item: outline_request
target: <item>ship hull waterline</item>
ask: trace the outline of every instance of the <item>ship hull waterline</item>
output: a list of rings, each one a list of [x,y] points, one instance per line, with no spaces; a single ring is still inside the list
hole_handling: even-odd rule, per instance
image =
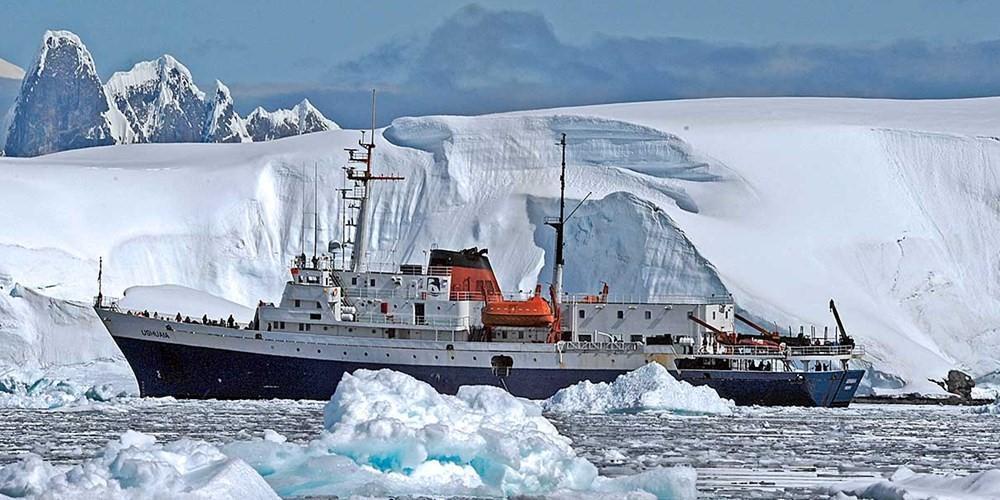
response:
[[[453,394],[463,385],[486,385],[502,387],[517,396],[532,399],[546,399],[561,389],[582,381],[610,382],[629,369],[552,368],[514,368],[501,374],[491,367],[398,364],[390,362],[320,359],[290,355],[277,355],[167,342],[155,336],[116,335],[113,331],[112,336],[134,371],[142,396],[199,399],[298,399],[327,400],[334,392],[343,375],[358,369],[390,369],[404,373],[426,382],[442,393]],[[709,386],[738,405],[840,407],[849,406],[864,372],[860,370],[814,372],[777,372],[686,369],[670,372],[674,377],[692,384]]]

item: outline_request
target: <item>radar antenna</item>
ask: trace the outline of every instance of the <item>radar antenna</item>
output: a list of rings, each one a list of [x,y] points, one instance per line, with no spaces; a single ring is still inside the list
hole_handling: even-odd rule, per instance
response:
[[[352,148],[347,148],[349,163],[365,164],[363,169],[346,166],[347,180],[355,182],[353,188],[343,191],[343,199],[348,202],[354,201],[358,202],[356,215],[354,219],[354,236],[352,245],[351,268],[352,272],[362,272],[366,266],[365,260],[369,244],[368,224],[370,195],[375,181],[399,181],[405,178],[394,175],[376,175],[373,171],[373,153],[375,146],[376,91],[372,89],[372,119],[370,137],[366,137],[366,133],[362,130],[362,139],[358,142],[363,150]]]

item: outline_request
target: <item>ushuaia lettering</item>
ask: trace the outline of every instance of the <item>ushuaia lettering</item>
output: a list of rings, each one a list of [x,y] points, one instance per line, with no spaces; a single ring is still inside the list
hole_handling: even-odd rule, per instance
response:
[[[169,334],[165,332],[149,330],[144,328],[140,333],[144,336],[151,337],[170,338]]]

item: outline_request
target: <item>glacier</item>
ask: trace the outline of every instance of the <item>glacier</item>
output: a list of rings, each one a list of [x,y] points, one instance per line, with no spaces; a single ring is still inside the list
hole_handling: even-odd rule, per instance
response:
[[[566,283],[570,291],[594,293],[607,281],[613,294],[634,296],[732,294],[741,310],[784,329],[832,327],[827,301],[836,298],[849,333],[868,347],[869,384],[875,392],[942,392],[934,382],[955,367],[982,379],[1000,370],[996,299],[1000,280],[997,249],[1000,142],[992,134],[1000,117],[1000,98],[932,101],[750,98],[637,103],[532,111],[473,117],[420,117],[399,119],[377,133],[376,165],[380,171],[405,176],[406,181],[379,185],[374,191],[371,262],[423,262],[428,247],[487,247],[504,290],[530,290],[547,276],[546,258],[554,239],[541,220],[555,209],[559,158],[554,142],[563,131],[569,135],[567,196],[574,200],[587,199],[568,227]],[[343,149],[357,144],[358,131],[333,130],[252,144],[138,144],[77,150],[31,158],[0,158],[0,229],[0,271],[10,282],[58,301],[85,302],[96,293],[97,257],[105,257],[105,294],[117,295],[130,286],[172,284],[196,289],[248,306],[280,295],[290,258],[313,245],[312,210],[320,214],[319,243],[342,240],[336,189],[342,187]],[[32,350],[46,332],[11,341],[0,324],[0,342],[42,366],[85,362],[89,356],[114,358],[113,345],[93,316],[79,324],[88,352]],[[47,314],[41,309],[12,309],[5,303],[0,310],[27,323]],[[318,198],[313,209],[312,168],[318,168]]]

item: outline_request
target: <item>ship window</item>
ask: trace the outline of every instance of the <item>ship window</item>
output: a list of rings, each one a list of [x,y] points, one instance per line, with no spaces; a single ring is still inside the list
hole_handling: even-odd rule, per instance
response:
[[[299,298],[294,301],[294,307],[298,308],[299,307],[301,306]]]
[[[305,329],[306,331],[310,331],[311,329],[311,325],[309,324],[305,324]]]
[[[651,311],[647,311],[649,310],[645,311],[645,319],[649,320],[650,318],[651,320]]]
[[[370,286],[372,287],[376,286],[376,281],[373,277],[370,281]]]
[[[524,337],[524,332],[518,332],[518,337],[519,339],[523,339]]]
[[[352,277],[351,282],[352,285],[357,285],[358,283],[358,279],[355,275],[355,277]]]
[[[310,319],[313,320],[317,320],[321,319],[321,314],[317,313],[311,313],[310,315]]]
[[[619,319],[623,319],[624,317],[624,311],[622,310],[618,310],[617,313],[617,318]]]
[[[642,342],[643,340],[643,336],[641,335],[631,335],[630,340],[631,338],[631,342]]]
[[[716,318],[716,313],[714,310],[712,314],[712,319],[715,320]]]
[[[299,331],[303,331],[304,329],[304,325],[302,323],[298,323],[298,329]]]
[[[316,304],[316,308],[319,309],[322,307],[321,302],[317,301]]]
[[[285,329],[285,322],[281,321],[280,323],[279,321],[279,328],[281,329]]]
[[[578,315],[579,319],[585,319],[585,310],[581,309],[578,311]]]
[[[578,337],[580,342],[590,342],[592,338],[591,339],[591,335],[587,334],[589,335],[579,335]]]

